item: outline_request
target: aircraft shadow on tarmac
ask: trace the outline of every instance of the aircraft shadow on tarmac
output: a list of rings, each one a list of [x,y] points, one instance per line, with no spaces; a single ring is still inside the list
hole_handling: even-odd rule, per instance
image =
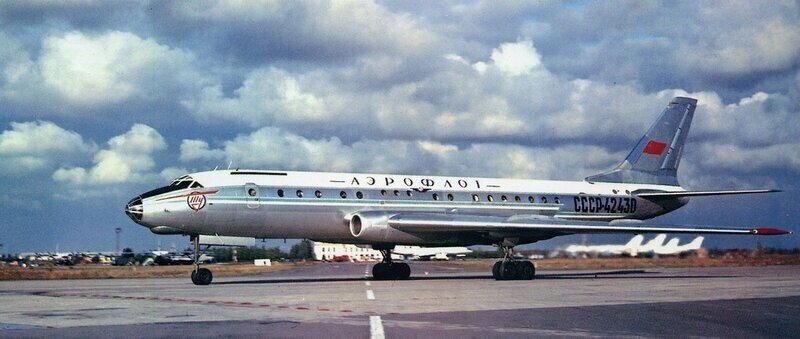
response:
[[[574,279],[613,279],[624,278],[647,279],[684,279],[723,278],[732,278],[738,276],[730,275],[699,275],[695,274],[689,275],[660,275],[658,271],[634,270],[618,270],[614,271],[580,272],[540,274],[536,275],[535,280]],[[218,282],[212,283],[216,285],[255,284],[294,283],[337,282],[374,280],[375,279],[367,278],[363,277],[330,277],[308,278],[283,278]],[[472,280],[495,279],[490,275],[449,275],[413,276],[406,280]],[[630,275],[641,275],[634,277],[630,277]]]

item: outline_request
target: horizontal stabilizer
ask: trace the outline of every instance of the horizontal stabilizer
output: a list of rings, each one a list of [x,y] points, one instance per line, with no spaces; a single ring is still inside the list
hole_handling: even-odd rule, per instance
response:
[[[760,189],[756,190],[730,190],[708,191],[685,191],[663,192],[656,192],[648,191],[639,193],[635,191],[633,193],[634,196],[651,199],[668,198],[674,198],[698,196],[734,195],[741,194],[749,194],[772,193],[781,192],[780,190],[766,189]]]

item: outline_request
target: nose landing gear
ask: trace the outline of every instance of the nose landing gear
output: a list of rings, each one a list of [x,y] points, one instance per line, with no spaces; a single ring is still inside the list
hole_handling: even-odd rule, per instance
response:
[[[193,245],[193,259],[195,268],[191,274],[191,278],[192,282],[196,285],[209,285],[213,279],[213,275],[209,269],[200,267],[200,259],[199,236],[194,234],[191,238]]]

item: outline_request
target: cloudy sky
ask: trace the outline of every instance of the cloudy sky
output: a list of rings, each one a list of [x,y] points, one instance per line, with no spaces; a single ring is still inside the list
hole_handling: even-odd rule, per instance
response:
[[[188,172],[228,166],[287,170],[354,171],[573,180],[605,170],[620,162],[673,95],[698,97],[699,104],[680,171],[681,184],[690,189],[781,188],[787,193],[757,196],[695,199],[682,210],[656,220],[661,222],[739,226],[767,225],[800,230],[798,192],[800,188],[800,3],[789,1],[651,2],[647,1],[563,2],[456,2],[444,1],[374,2],[268,1],[116,2],[86,0],[69,2],[25,1],[0,3],[0,194],[0,252],[114,249],[114,228],[122,227],[122,244],[138,250],[188,244],[182,237],[157,237],[127,219],[121,208],[130,198]],[[797,235],[771,238],[709,237],[710,247],[799,246]],[[546,248],[579,238],[569,237],[537,245]]]

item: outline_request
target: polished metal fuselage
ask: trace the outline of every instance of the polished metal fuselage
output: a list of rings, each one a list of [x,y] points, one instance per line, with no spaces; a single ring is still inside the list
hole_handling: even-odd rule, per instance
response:
[[[617,190],[618,194],[590,194],[564,191],[532,192],[494,191],[485,189],[472,191],[439,189],[435,190],[416,189],[368,188],[347,186],[322,188],[306,186],[248,184],[240,185],[184,189],[146,198],[142,202],[142,219],[136,222],[148,227],[168,227],[189,234],[201,234],[269,238],[307,238],[320,241],[350,243],[370,243],[352,236],[348,224],[352,213],[381,212],[389,214],[407,213],[420,214],[428,213],[470,216],[490,216],[511,218],[523,216],[544,216],[576,220],[607,221],[618,219],[645,219],[669,212],[685,204],[686,200],[669,204],[657,204]],[[423,234],[408,234],[401,243],[421,245],[466,245],[495,243],[496,239],[472,234]],[[553,237],[552,233],[541,234],[529,233],[522,236],[521,242],[532,242]],[[202,206],[197,202],[203,198]],[[582,182],[588,186],[594,184]]]

